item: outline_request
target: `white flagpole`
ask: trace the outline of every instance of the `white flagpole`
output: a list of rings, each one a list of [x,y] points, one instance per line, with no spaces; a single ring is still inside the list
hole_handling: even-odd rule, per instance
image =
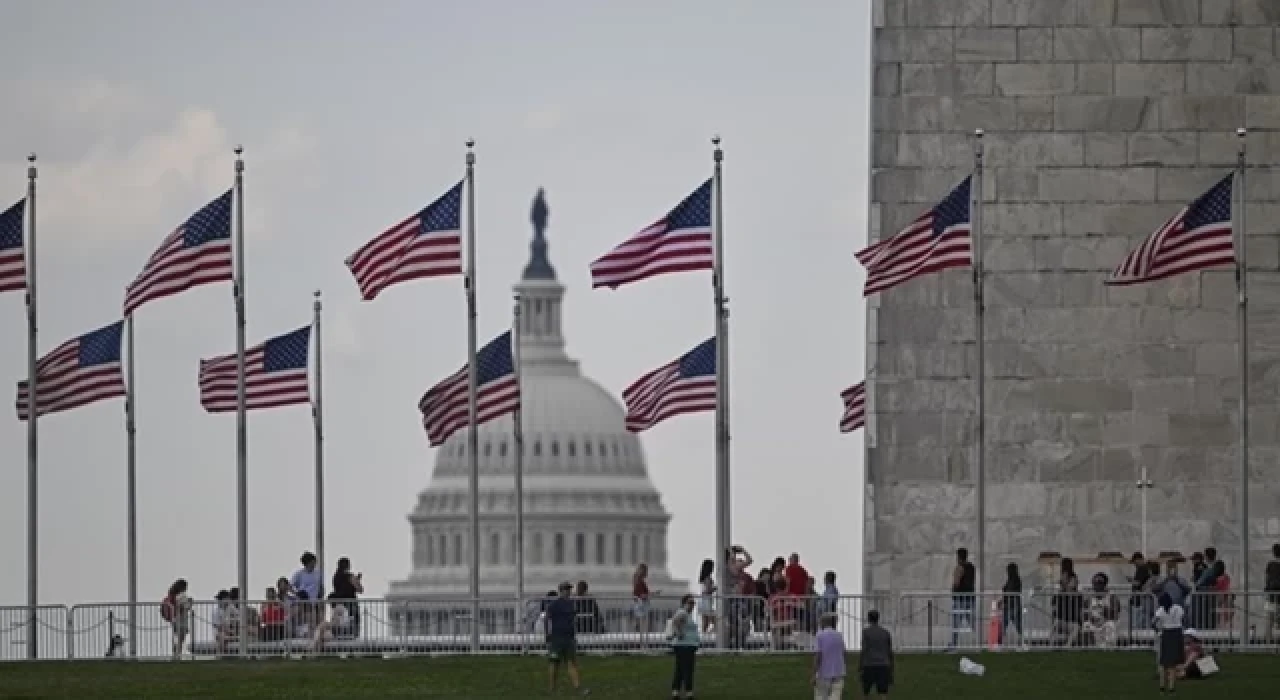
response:
[[[38,485],[38,387],[37,366],[38,356],[36,224],[36,182],[37,178],[36,153],[28,156],[28,183],[26,205],[27,217],[24,240],[27,253],[26,264],[26,299],[28,323],[28,502],[28,562],[26,643],[28,659],[38,659],[38,526],[39,514]]]
[[[1240,490],[1239,497],[1242,586],[1239,590],[1250,591],[1250,544],[1249,495],[1250,473],[1249,410],[1249,351],[1247,305],[1247,241],[1246,218],[1247,194],[1245,186],[1246,164],[1246,128],[1239,128],[1237,161],[1234,188],[1239,190],[1239,205],[1234,211],[1234,228],[1237,269],[1236,277],[1238,289],[1237,310],[1240,389],[1239,394],[1239,450]],[[1242,608],[1240,616],[1240,638],[1242,646],[1249,643],[1250,621],[1249,594],[1242,596]]]
[[[971,230],[975,315],[976,372],[976,401],[977,415],[975,439],[977,536],[976,548],[977,562],[976,591],[980,593],[985,590],[986,576],[985,430],[985,326],[984,275],[982,233],[983,172],[984,165],[983,130],[978,128],[975,132],[974,159],[974,169],[971,181]]]
[[[515,551],[517,619],[520,619],[524,596],[524,507],[523,503],[524,489],[523,479],[524,459],[523,413],[522,408],[523,399],[522,384],[521,353],[522,322],[521,313],[521,296],[517,293],[515,297],[513,332],[513,366],[518,386],[521,390],[521,407],[514,412],[514,448],[515,528],[516,532]]]
[[[129,636],[129,653],[132,658],[137,655],[137,533],[136,464],[136,402],[134,348],[134,321],[131,313],[125,316],[126,342],[126,382],[125,421],[127,444],[126,486],[127,494],[127,549],[129,620],[128,626]]]
[[[248,585],[247,448],[247,428],[245,378],[245,305],[244,242],[243,147],[238,145],[235,149],[235,239],[234,243],[235,259],[235,278],[233,287],[236,321],[237,410],[236,441],[237,473],[237,534],[238,586],[240,590],[240,620],[247,620],[247,601],[250,596]],[[247,644],[241,643],[238,648],[241,655],[247,654]]]
[[[472,599],[470,637],[472,653],[478,653],[480,648],[480,607],[479,600],[480,582],[479,569],[480,565],[479,498],[478,433],[477,418],[477,305],[476,296],[474,167],[475,163],[474,140],[468,140],[466,158],[466,196],[467,220],[465,289],[466,293],[468,324],[467,334],[468,354],[468,446],[470,505],[470,573],[469,592]]]
[[[316,556],[321,563],[322,571],[326,561],[325,554],[324,477],[324,441],[322,397],[323,397],[322,342],[321,328],[322,310],[321,291],[316,289],[313,293],[313,316],[312,341],[315,351],[314,357],[312,410],[314,430],[315,493],[314,514]]]
[[[723,151],[720,146],[721,140],[718,135],[712,138],[713,150],[713,296],[715,319],[717,389],[715,430],[716,434],[715,450],[716,460],[715,482],[716,498],[716,550],[719,563],[721,600],[728,601],[732,592],[726,556],[732,545],[730,487],[730,454],[728,314],[723,261],[723,226],[722,171]],[[726,649],[729,641],[727,620],[729,614],[728,605],[722,605],[721,623],[716,625],[718,649]]]

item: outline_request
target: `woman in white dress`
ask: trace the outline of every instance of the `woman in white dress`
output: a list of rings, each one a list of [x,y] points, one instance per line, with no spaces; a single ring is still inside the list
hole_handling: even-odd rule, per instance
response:
[[[1182,606],[1173,603],[1169,594],[1163,592],[1158,599],[1158,607],[1155,613],[1153,623],[1159,634],[1160,691],[1173,693],[1178,671],[1184,660],[1184,652],[1183,629],[1185,612]]]
[[[707,634],[709,629],[716,622],[715,604],[714,600],[717,589],[714,578],[714,561],[706,558],[702,563],[698,579],[701,593],[698,605],[698,610],[701,621],[701,628],[702,634]]]

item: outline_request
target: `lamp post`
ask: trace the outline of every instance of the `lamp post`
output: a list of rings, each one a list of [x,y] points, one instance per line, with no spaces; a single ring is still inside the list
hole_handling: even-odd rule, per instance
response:
[[[1153,487],[1153,483],[1148,477],[1148,471],[1145,466],[1140,469],[1140,478],[1136,483],[1136,487],[1140,492],[1141,526],[1141,544],[1140,549],[1145,557],[1148,553],[1148,491]]]

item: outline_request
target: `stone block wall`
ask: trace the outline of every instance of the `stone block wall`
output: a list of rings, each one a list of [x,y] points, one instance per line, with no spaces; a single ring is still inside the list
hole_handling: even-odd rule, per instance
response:
[[[874,0],[871,242],[892,234],[955,186],[972,168],[971,131],[986,130],[986,175],[982,194],[987,285],[986,359],[987,411],[986,487],[988,588],[1002,584],[1004,561],[1016,561],[1029,573],[1040,550],[1087,557],[1109,549],[1130,553],[1140,546],[1139,468],[1149,469],[1149,550],[1196,550],[1215,544],[1233,569],[1239,561],[1238,381],[1233,270],[1213,270],[1131,288],[1106,288],[1102,281],[1130,249],[1234,166],[1237,127],[1248,127],[1247,234],[1251,293],[1252,583],[1261,589],[1261,570],[1280,535],[1280,27],[1280,0]],[[947,586],[956,546],[976,550],[974,447],[976,347],[970,270],[954,270],[905,284],[869,300],[866,555],[866,591],[937,589]]]

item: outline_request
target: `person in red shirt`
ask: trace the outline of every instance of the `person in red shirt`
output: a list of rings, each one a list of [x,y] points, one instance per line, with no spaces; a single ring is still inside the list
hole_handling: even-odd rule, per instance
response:
[[[800,563],[800,559],[797,553],[792,553],[784,570],[784,574],[787,584],[787,595],[799,597],[807,596],[810,576],[808,572]]]

